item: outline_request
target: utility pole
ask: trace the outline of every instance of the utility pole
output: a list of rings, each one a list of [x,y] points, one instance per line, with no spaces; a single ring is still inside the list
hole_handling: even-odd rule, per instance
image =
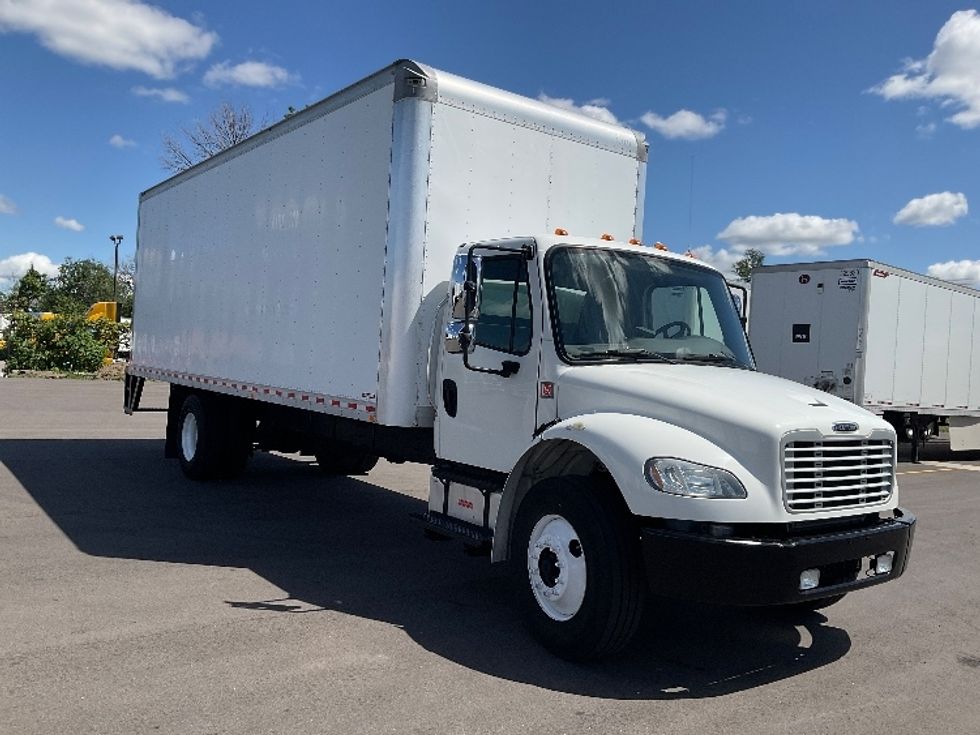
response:
[[[110,235],[109,238],[114,244],[114,262],[113,285],[113,301],[115,304],[115,321],[119,322],[120,318],[119,309],[119,304],[117,298],[118,279],[119,257],[119,246],[123,239],[123,235]]]

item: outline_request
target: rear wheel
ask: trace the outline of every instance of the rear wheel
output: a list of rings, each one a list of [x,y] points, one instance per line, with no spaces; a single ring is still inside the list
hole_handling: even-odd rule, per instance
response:
[[[186,397],[181,407],[178,420],[178,453],[183,473],[191,479],[200,481],[237,476],[243,471],[251,451],[252,431],[248,418],[237,405],[219,397],[192,393]]]
[[[328,475],[365,475],[373,469],[379,460],[378,456],[340,442],[330,442],[319,447],[314,454],[321,472]]]
[[[628,514],[616,504],[612,488],[599,488],[587,477],[551,478],[538,484],[522,502],[515,521],[514,545],[511,553],[520,600],[532,632],[545,647],[563,658],[582,661],[614,653],[626,646],[636,631],[642,614],[644,587],[639,551]]]
[[[195,394],[190,394],[185,398],[180,411],[178,423],[178,445],[181,468],[188,478],[199,481],[211,479],[216,476],[219,466],[220,444],[217,428],[214,424],[213,412],[208,410],[209,401]]]

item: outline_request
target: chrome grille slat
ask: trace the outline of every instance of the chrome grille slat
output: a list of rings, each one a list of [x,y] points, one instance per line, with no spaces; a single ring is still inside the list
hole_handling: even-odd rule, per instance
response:
[[[787,509],[795,512],[851,508],[883,503],[889,499],[893,491],[894,449],[892,442],[877,440],[827,438],[808,441],[791,441],[784,445],[782,462],[784,498]]]
[[[871,459],[891,459],[891,454],[859,455],[820,455],[816,455],[787,457],[785,462],[794,464],[799,463],[808,463],[817,460],[827,459],[837,461],[861,461]]]
[[[786,472],[787,475],[818,472],[822,472],[824,468],[819,468],[815,470],[811,468],[803,469],[799,469],[787,467]],[[891,464],[870,464],[868,465],[863,465],[864,468],[869,470],[887,468],[889,472],[884,472],[880,474],[890,474],[891,470]],[[832,469],[827,472],[842,472],[842,469]],[[786,478],[786,482],[796,482],[790,477]],[[841,478],[837,475],[833,475],[838,479]]]
[[[878,483],[865,485],[859,484],[855,484],[843,486],[821,487],[802,489],[787,490],[787,495],[795,496],[808,495],[812,495],[816,493],[823,494],[833,490],[833,499],[843,499],[843,497],[835,493],[870,489],[870,492],[862,492],[861,495],[869,496],[883,492],[888,494],[890,490],[877,490],[877,488],[890,488],[890,483]]]
[[[816,446],[795,447],[791,444],[786,447],[787,454],[794,454],[807,452],[811,453],[816,452],[842,452],[857,449],[864,451],[889,451],[892,446],[888,443],[870,443],[866,444],[849,441],[836,446],[825,443],[824,444],[811,442],[806,443]]]
[[[828,476],[809,478],[802,478],[791,480],[787,479],[787,485],[792,482],[796,485],[804,485],[811,486],[818,482],[821,487],[831,487],[835,489],[843,489],[848,486],[842,485],[837,483],[854,481],[855,480],[884,479],[881,475],[849,475],[847,476]],[[874,485],[881,486],[886,486],[890,485],[890,478],[884,481],[875,483],[869,482],[860,483],[857,485],[851,485],[848,487],[857,487],[862,486],[869,487]]]

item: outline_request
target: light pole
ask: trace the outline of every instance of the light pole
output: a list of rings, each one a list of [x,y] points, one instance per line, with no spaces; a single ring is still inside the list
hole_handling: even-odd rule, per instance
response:
[[[117,296],[118,276],[119,246],[123,239],[123,235],[110,235],[109,238],[114,244],[114,266],[113,289],[113,301],[115,305],[115,321],[118,322],[120,317]]]

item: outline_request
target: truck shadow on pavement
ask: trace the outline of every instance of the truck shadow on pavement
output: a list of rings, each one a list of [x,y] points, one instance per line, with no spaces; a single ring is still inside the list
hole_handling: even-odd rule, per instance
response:
[[[205,485],[185,481],[176,463],[163,460],[160,440],[0,440],[0,460],[79,551],[94,556],[247,568],[288,593],[287,598],[268,600],[215,600],[215,604],[276,615],[308,613],[313,626],[319,610],[336,610],[398,626],[427,651],[488,675],[564,692],[614,699],[666,699],[712,697],[761,686],[824,666],[843,657],[851,647],[850,637],[817,612],[795,618],[771,612],[692,605],[652,599],[643,629],[628,652],[612,660],[579,666],[557,659],[539,647],[528,635],[511,601],[508,578],[484,559],[465,556],[456,542],[432,543],[408,516],[422,509],[423,502],[373,484],[369,479],[324,479],[312,465],[269,455],[257,456],[241,480]]]

